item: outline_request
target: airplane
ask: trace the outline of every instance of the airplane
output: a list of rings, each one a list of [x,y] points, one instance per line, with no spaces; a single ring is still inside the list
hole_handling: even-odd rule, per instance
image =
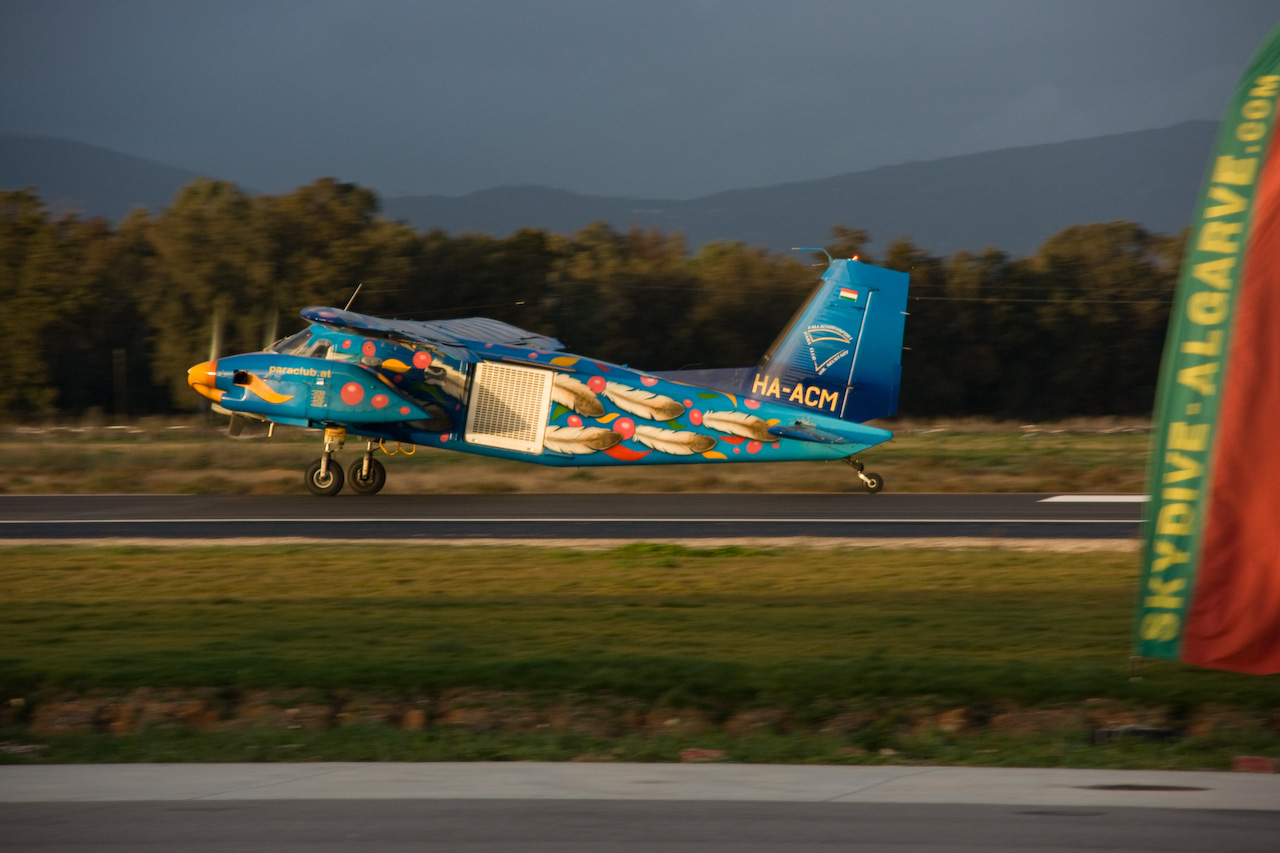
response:
[[[896,414],[909,275],[852,260],[828,257],[827,267],[815,289],[755,367],[648,372],[567,352],[559,340],[487,318],[417,321],[379,318],[335,307],[307,307],[300,312],[310,326],[257,352],[214,359],[190,367],[187,382],[222,414],[230,414],[232,436],[251,420],[323,430],[323,452],[305,472],[306,489],[318,496],[335,496],[346,484],[358,495],[374,495],[385,485],[386,469],[374,456],[374,448],[424,446],[562,467],[786,461],[842,459],[853,467],[867,492],[880,492],[884,479],[866,471],[856,454],[892,438],[893,433],[864,423]],[[365,452],[344,471],[334,456],[349,435],[364,439]]]

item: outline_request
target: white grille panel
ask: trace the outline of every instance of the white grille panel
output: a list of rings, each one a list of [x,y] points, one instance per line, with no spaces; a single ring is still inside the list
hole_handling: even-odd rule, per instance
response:
[[[480,362],[477,367],[470,394],[466,426],[466,442],[539,455],[542,451],[554,372],[546,370],[491,362]]]

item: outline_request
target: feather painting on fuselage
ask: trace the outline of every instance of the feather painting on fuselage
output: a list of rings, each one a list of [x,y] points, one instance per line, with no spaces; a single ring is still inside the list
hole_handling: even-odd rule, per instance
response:
[[[312,307],[300,312],[310,327],[261,351],[211,360],[189,368],[188,383],[232,419],[233,432],[247,419],[325,430],[324,451],[306,473],[307,488],[317,495],[334,495],[347,483],[356,493],[371,494],[381,489],[387,472],[372,452],[390,441],[568,467],[847,459],[869,491],[880,491],[881,478],[864,472],[854,454],[892,438],[890,432],[863,423],[896,413],[908,275],[845,259],[832,260],[816,289],[755,368],[647,372],[567,352],[558,340],[485,318],[425,322],[379,318],[338,308]],[[350,435],[365,439],[365,453],[344,472],[333,456]]]

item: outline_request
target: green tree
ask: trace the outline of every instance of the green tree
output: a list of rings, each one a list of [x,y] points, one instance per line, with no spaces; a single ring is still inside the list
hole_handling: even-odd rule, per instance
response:
[[[0,411],[10,416],[24,417],[51,414],[59,400],[51,360],[75,348],[81,331],[68,321],[93,301],[93,263],[99,253],[93,250],[106,238],[105,222],[83,223],[71,214],[52,221],[32,190],[0,191],[0,298],[6,309],[0,316],[0,335],[6,343],[0,356],[0,368],[7,380],[0,388]]]
[[[142,307],[154,337],[153,369],[156,377],[170,392],[173,405],[191,410],[201,403],[187,388],[186,369],[203,359],[232,352],[256,349],[261,345],[262,306],[268,298],[274,272],[269,261],[268,240],[259,227],[252,200],[231,183],[199,179],[181,190],[173,204],[159,216],[150,232],[154,253],[148,285],[142,296]]]
[[[633,361],[645,369],[677,369],[687,364],[697,349],[688,333],[688,319],[699,289],[688,264],[683,239],[678,235],[667,237],[656,231],[632,230],[622,235],[600,222],[583,229],[560,246],[560,256],[550,271],[551,299],[555,306],[555,324],[562,338],[575,349],[609,361],[625,363]]]
[[[1057,355],[1043,377],[1042,392],[1047,400],[1058,401],[1051,414],[1144,414],[1150,411],[1177,270],[1169,239],[1151,235],[1131,221],[1072,226],[1051,237],[1028,263],[1039,293],[1051,300],[1038,311],[1042,345]]]
[[[104,219],[67,222],[63,254],[75,269],[73,289],[78,296],[64,304],[57,322],[48,331],[45,348],[48,370],[58,393],[58,410],[71,414],[93,409],[124,415],[167,410],[151,380],[150,340],[146,323],[140,313],[138,299],[147,276],[152,247],[147,237],[150,221],[144,211],[136,211],[115,232]]]
[[[699,298],[690,315],[690,335],[697,344],[697,357],[692,360],[707,368],[754,366],[819,283],[821,268],[791,256],[771,256],[765,250],[735,242],[705,245],[695,258],[693,265],[700,287]]]

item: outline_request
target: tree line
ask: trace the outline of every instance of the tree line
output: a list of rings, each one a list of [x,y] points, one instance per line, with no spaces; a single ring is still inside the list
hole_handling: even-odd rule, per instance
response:
[[[297,311],[308,305],[345,305],[360,284],[355,311],[409,319],[487,316],[559,338],[573,351],[652,370],[753,365],[818,280],[822,256],[777,254],[735,242],[713,243],[691,253],[680,235],[594,224],[570,236],[526,228],[508,237],[421,231],[380,216],[373,191],[325,178],[288,194],[249,196],[231,183],[199,179],[181,190],[169,207],[154,216],[140,209],[118,224],[51,213],[33,190],[0,191],[0,369],[0,416],[10,421],[96,411],[131,416],[195,410],[202,402],[186,385],[186,369],[211,355],[250,351],[302,327]],[[1015,259],[996,249],[937,257],[901,238],[874,258],[866,231],[836,225],[826,247],[835,257],[858,257],[912,274],[900,406],[902,415],[1046,419],[1080,415],[1149,415],[1184,236],[1150,234],[1132,222],[1071,226],[1048,240],[1033,257]]]

